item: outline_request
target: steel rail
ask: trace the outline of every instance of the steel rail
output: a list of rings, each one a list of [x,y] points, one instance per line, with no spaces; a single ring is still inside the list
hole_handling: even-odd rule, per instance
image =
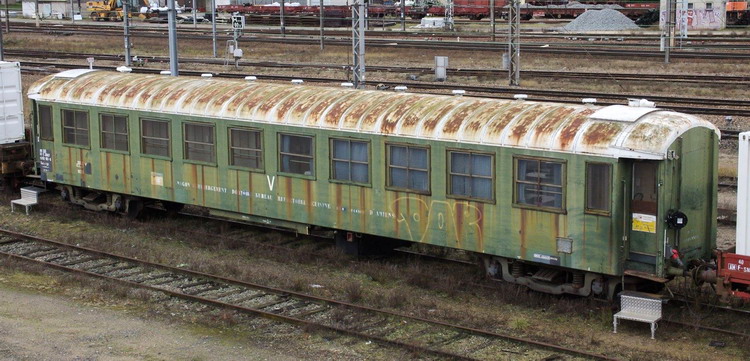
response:
[[[512,99],[515,94],[522,93],[536,96],[527,100],[552,101],[562,103],[579,104],[582,98],[597,98],[597,105],[609,105],[624,104],[627,98],[644,98],[669,104],[663,107],[684,113],[730,116],[750,116],[750,101],[744,100],[709,98],[692,98],[637,94],[567,91],[508,87],[490,87],[458,85],[444,83],[434,84],[411,82],[377,81],[383,85],[389,87],[404,85],[414,89],[446,91],[450,89],[461,89],[477,93],[477,95],[465,95],[469,97],[476,97],[506,99]],[[301,78],[299,76],[257,75],[257,79],[288,81]],[[348,79],[302,77],[306,81],[316,83],[339,83]],[[244,78],[245,74],[233,73],[211,73],[216,77],[238,79]],[[134,73],[159,74],[161,70],[149,68],[133,68]],[[28,62],[21,61],[23,65],[28,67],[41,66],[48,66],[50,63]],[[55,67],[66,69],[80,68],[80,65],[66,64],[54,64]],[[181,71],[182,75],[199,76],[206,72],[190,71]],[[115,70],[115,66],[95,66],[96,69]],[[706,105],[712,106],[697,106],[675,105],[673,104]],[[36,71],[51,71],[43,68]]]
[[[661,35],[637,34],[624,33],[620,34],[589,32],[554,32],[544,29],[522,30],[520,30],[523,38],[576,40],[587,41],[609,41],[617,43],[632,41],[651,41],[658,43]],[[376,26],[367,31],[367,36],[396,36],[419,37],[454,38],[458,36],[462,38],[469,38],[488,39],[492,35],[488,32],[466,31],[446,31],[439,29],[427,29],[423,31],[378,30]],[[12,22],[13,27],[17,29],[35,29],[39,31],[60,33],[66,30],[105,30],[120,31],[123,26],[104,23],[94,24],[77,24],[73,25],[63,22],[50,25],[43,25],[38,29],[33,23],[21,22]],[[715,34],[709,35],[690,36],[689,42],[704,45],[708,41],[712,41],[724,43],[750,43],[750,38],[746,35],[729,35]],[[278,34],[278,28],[271,26],[260,26],[256,27],[246,27],[244,34],[249,35],[274,35]],[[319,28],[301,26],[296,28],[287,29],[286,35],[313,36],[319,36]],[[145,32],[166,32],[163,24],[143,22],[136,25],[134,30]],[[192,28],[178,27],[178,33],[203,35],[209,33],[209,29],[205,28],[196,29]],[[352,33],[348,30],[326,29],[326,36],[348,36]],[[495,35],[507,36],[507,29],[498,29]],[[229,32],[232,30],[228,26],[219,31]]]
[[[496,42],[455,41],[451,39],[445,41],[401,39],[376,39],[368,39],[368,47],[402,48],[415,49],[435,49],[465,51],[502,51],[507,46],[502,43]],[[660,58],[664,56],[655,46],[653,51],[645,51],[614,49],[603,49],[599,47],[588,47],[576,44],[561,47],[557,44],[532,45],[522,44],[520,49],[526,53],[538,53],[568,55],[579,55],[612,57],[631,56],[654,58]],[[741,51],[737,52],[704,52],[675,50],[670,53],[672,58],[691,59],[750,59],[750,53]],[[242,37],[241,42],[257,42],[278,44],[317,45],[320,40],[308,36],[300,37],[269,35],[263,36]],[[342,46],[351,46],[351,39],[346,37],[326,39],[327,44]],[[53,29],[47,32],[64,35],[71,35],[75,34],[90,35],[90,31]],[[164,38],[162,33],[143,33],[136,30],[131,31],[131,37]],[[183,38],[198,40],[212,40],[211,35],[183,35]],[[120,35],[120,31],[98,30],[96,35]],[[16,31],[39,33],[36,29],[21,29]],[[227,35],[218,37],[225,41],[231,38]],[[643,49],[644,44],[632,46]]]
[[[713,75],[691,74],[659,74],[625,73],[578,72],[566,71],[522,70],[523,76],[580,79],[597,79],[633,81],[656,81],[721,85],[750,85],[750,76]],[[70,53],[47,51],[10,50],[5,52],[9,56],[45,58],[54,58],[77,59],[92,57],[99,60],[107,60],[118,61],[123,60],[122,54],[82,53]],[[240,61],[241,66],[254,67],[280,68],[284,69],[297,68],[347,70],[350,65],[338,64],[298,63],[282,63],[271,61]],[[462,76],[503,76],[508,71],[499,69],[465,68],[447,68],[448,74]],[[429,74],[434,73],[434,68],[429,67],[376,66],[371,64],[367,70],[374,71]],[[225,59],[201,58],[181,58],[179,62],[224,65]],[[169,62],[168,58],[161,56],[149,56],[141,58],[159,62]]]
[[[185,269],[168,266],[79,246],[73,245],[4,229],[0,229],[0,234],[5,235],[6,239],[0,241],[0,254],[16,259],[41,264],[47,267],[123,284],[132,287],[147,289],[183,299],[261,316],[279,321],[300,325],[305,325],[369,340],[374,340],[380,343],[453,359],[476,360],[476,358],[430,347],[434,342],[427,345],[419,345],[402,341],[402,336],[398,339],[389,339],[384,336],[377,336],[361,331],[359,327],[349,328],[306,320],[300,317],[267,311],[262,309],[288,302],[290,297],[312,303],[304,305],[327,305],[384,317],[386,319],[395,318],[425,324],[429,327],[437,327],[484,338],[490,340],[500,340],[580,357],[602,360],[618,360],[609,356],[569,348],[544,342],[531,340],[484,330],[377,309],[291,291]],[[237,294],[243,293],[249,290],[263,292],[282,297],[281,301],[260,307],[253,308],[221,301],[226,295],[214,299],[197,295],[221,289],[225,285],[246,288]],[[190,283],[176,288],[187,289],[206,285],[213,281],[219,286],[207,291],[200,291],[194,294],[137,282],[126,279],[139,274],[149,275],[156,270],[169,272],[151,280],[172,279],[165,284],[177,282],[180,276],[187,276]],[[20,246],[20,251],[5,246],[21,244],[20,241],[47,245],[52,248],[37,248]],[[71,267],[94,261],[97,256],[106,261],[87,268],[77,268]],[[107,274],[134,269],[139,271],[118,278]],[[451,341],[454,335],[435,344],[444,347],[444,341]],[[95,272],[90,271],[101,267],[107,271]],[[121,263],[126,263],[112,269],[106,269]],[[75,260],[64,260],[67,255]],[[316,312],[325,312],[334,308]],[[424,334],[419,333],[415,338]]]

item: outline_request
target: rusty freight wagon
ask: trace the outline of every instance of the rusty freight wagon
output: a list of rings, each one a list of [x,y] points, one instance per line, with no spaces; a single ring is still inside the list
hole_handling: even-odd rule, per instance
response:
[[[610,297],[617,289],[659,286],[673,275],[685,273],[695,259],[709,258],[715,245],[718,130],[711,124],[693,116],[651,107],[643,103],[605,107],[359,90],[337,88],[271,84],[207,78],[175,77],[73,69],[42,79],[28,90],[34,109],[33,123],[41,177],[58,186],[64,198],[92,209],[137,214],[144,204],[161,203],[168,209],[184,204],[203,206],[216,215],[305,232],[327,231],[349,246],[391,240],[419,242],[470,251],[478,255],[492,276],[547,292]]]

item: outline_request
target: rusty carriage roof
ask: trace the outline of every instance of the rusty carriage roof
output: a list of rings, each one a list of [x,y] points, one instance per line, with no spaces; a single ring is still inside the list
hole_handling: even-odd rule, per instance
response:
[[[41,79],[30,88],[29,97],[36,100],[212,118],[258,122],[445,141],[585,154],[622,158],[663,159],[668,148],[677,137],[694,127],[706,127],[718,133],[714,125],[695,116],[647,107],[575,105],[516,100],[503,100],[423,94],[369,91],[327,87],[273,84],[210,78],[178,77],[84,70],[70,70]]]

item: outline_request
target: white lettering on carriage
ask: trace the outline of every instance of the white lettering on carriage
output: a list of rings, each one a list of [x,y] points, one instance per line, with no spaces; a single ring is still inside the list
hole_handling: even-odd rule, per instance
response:
[[[269,188],[272,192],[274,188],[275,179],[275,176],[266,175],[269,187]]]

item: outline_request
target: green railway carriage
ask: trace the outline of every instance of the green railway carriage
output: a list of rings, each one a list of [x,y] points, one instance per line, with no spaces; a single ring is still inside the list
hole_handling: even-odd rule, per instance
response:
[[[92,209],[136,214],[145,203],[160,202],[168,208],[181,204],[202,205],[217,215],[306,232],[313,230],[335,231],[341,241],[357,243],[385,238],[424,243],[476,252],[491,275],[547,292],[610,296],[617,287],[659,282],[685,269],[691,260],[709,257],[715,245],[718,130],[711,124],[692,116],[649,107],[575,105],[257,83],[227,80],[74,70],[40,79],[28,92],[34,104],[34,138],[42,178],[59,186],[65,198]]]

